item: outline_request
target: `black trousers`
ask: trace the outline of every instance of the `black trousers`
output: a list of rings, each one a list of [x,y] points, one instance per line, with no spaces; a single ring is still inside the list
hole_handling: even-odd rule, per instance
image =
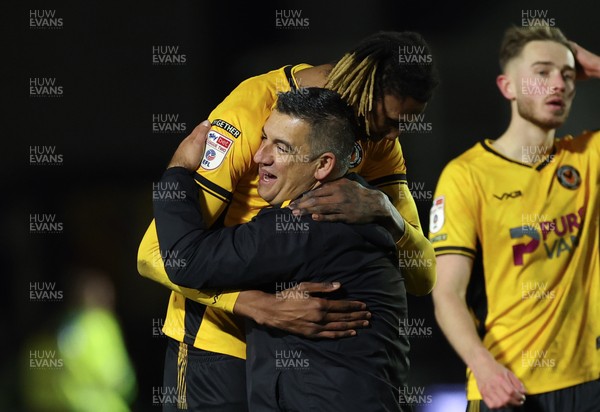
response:
[[[247,402],[245,360],[234,357],[198,349],[186,344],[169,338],[166,352],[163,383],[163,388],[158,392],[154,403],[162,404],[162,412],[171,412],[183,410],[205,412],[243,412],[248,411]]]
[[[338,392],[329,390],[320,394],[313,389],[309,397],[303,389],[309,384],[314,388],[318,386],[319,380],[312,380],[310,376],[303,377],[303,373],[288,373],[284,372],[274,376],[276,406],[270,405],[257,398],[249,400],[251,412],[341,412],[363,411],[368,412],[412,412],[412,406],[398,402],[398,394],[396,390],[391,390],[387,402],[379,398],[375,399],[367,394],[360,396],[360,391],[366,392],[364,388],[357,386],[351,397],[346,395],[349,391],[345,387],[340,387]],[[327,386],[327,382],[322,382],[323,386]]]

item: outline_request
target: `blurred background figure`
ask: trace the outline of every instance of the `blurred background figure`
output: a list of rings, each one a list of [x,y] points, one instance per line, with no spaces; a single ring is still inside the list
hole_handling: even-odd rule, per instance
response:
[[[128,412],[137,392],[136,376],[125,346],[119,322],[114,311],[114,287],[110,278],[103,271],[85,270],[73,276],[72,290],[66,292],[67,308],[52,325],[33,335],[25,344],[22,351],[23,365],[27,365],[20,373],[23,403],[29,411],[55,411]]]

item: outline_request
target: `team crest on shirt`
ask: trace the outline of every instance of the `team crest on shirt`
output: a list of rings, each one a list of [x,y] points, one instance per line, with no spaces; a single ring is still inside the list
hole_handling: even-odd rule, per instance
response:
[[[557,178],[560,184],[564,187],[571,190],[575,190],[580,186],[581,182],[581,178],[579,172],[572,166],[568,165],[560,166],[557,172]]]
[[[354,168],[358,166],[362,161],[363,157],[363,149],[361,145],[357,142],[355,142],[353,151],[350,157],[350,163],[349,168]]]
[[[430,220],[429,229],[430,233],[436,233],[440,231],[444,224],[444,207],[445,199],[443,195],[434,199],[433,204],[430,211]]]
[[[207,137],[205,150],[203,158],[201,162],[201,167],[206,170],[213,170],[220,166],[234,143],[232,140],[213,130],[210,130]]]

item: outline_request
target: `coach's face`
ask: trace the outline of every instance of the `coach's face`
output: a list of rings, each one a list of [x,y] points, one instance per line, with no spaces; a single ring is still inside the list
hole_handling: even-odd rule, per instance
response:
[[[520,55],[508,63],[506,74],[512,84],[509,89],[513,93],[512,99],[515,103],[519,116],[545,129],[554,129],[560,127],[567,119],[575,93],[575,60],[571,50],[556,41],[543,41],[532,41],[526,44]]]
[[[261,145],[254,157],[254,161],[258,164],[259,179],[258,186],[259,195],[265,200],[273,205],[294,199],[304,192],[313,188],[317,183],[316,173],[319,168],[319,158],[311,159],[308,143],[310,127],[306,121],[283,114],[275,110],[271,114],[264,125]]]

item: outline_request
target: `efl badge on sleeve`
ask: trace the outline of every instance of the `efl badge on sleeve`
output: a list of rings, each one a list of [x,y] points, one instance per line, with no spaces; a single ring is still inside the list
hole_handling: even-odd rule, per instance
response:
[[[429,229],[430,233],[436,233],[440,231],[443,226],[444,222],[444,205],[445,199],[443,195],[434,199],[432,207],[430,211],[430,220]]]
[[[208,134],[204,155],[201,163],[201,167],[206,170],[213,170],[219,167],[223,162],[227,154],[233,145],[234,142],[230,139],[211,129]]]

